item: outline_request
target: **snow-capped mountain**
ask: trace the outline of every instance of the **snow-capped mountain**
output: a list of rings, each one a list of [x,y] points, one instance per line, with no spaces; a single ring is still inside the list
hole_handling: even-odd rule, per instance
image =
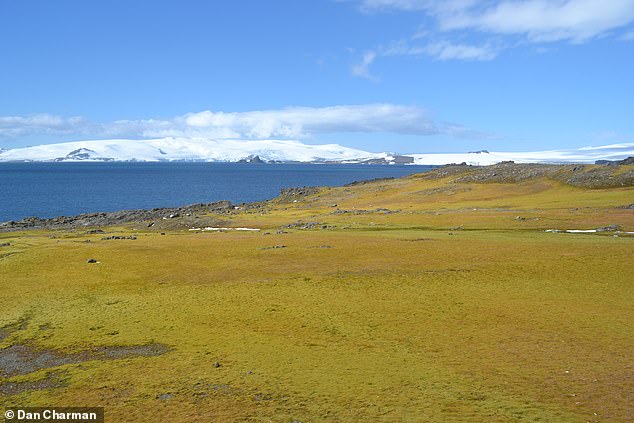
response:
[[[44,145],[8,150],[0,154],[0,161],[211,161],[234,162],[257,156],[264,161],[283,161],[314,162],[384,158],[388,155],[381,153],[377,154],[345,147],[336,144],[320,145],[307,145],[297,141],[281,140],[252,140],[246,141],[224,140],[214,140],[198,138],[162,138],[149,140],[127,140],[123,139],[84,141]]]
[[[418,153],[401,155],[390,153],[374,153],[342,146],[337,144],[311,145],[289,140],[215,140],[200,138],[162,138],[149,140],[127,140],[123,139],[82,141],[43,145],[5,150],[0,150],[0,162],[15,161],[46,161],[50,162],[85,161],[196,161],[223,162],[248,162],[252,163],[269,162],[332,162],[382,164],[389,163],[432,165],[441,165],[451,163],[465,163],[475,165],[487,165],[509,160],[521,163],[592,163],[597,160],[618,160],[634,155],[634,142],[596,147],[586,147],[574,150],[557,150],[530,152],[491,152],[484,150],[469,153],[427,154]]]
[[[464,162],[471,165],[489,165],[505,161],[513,161],[519,163],[593,163],[598,160],[620,160],[634,155],[634,142],[594,147],[585,147],[573,150],[553,150],[529,152],[490,152],[485,150],[461,154],[411,154],[405,155],[413,157],[416,164],[441,165],[451,163],[460,163]]]

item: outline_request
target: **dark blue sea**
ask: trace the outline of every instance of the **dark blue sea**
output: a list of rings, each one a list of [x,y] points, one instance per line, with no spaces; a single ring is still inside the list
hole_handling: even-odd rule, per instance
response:
[[[355,181],[386,177],[397,177],[430,170],[432,166],[313,164],[254,164],[232,163],[0,163],[0,222],[35,216],[42,218],[103,211],[178,206],[197,203],[227,200],[236,203],[259,201],[276,197],[282,188],[305,186],[338,186]]]

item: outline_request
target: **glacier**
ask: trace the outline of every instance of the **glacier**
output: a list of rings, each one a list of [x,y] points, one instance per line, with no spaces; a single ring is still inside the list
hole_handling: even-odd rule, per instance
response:
[[[318,163],[330,162],[351,163],[404,163],[422,165],[442,165],[452,163],[464,163],[472,165],[488,165],[510,160],[520,163],[592,163],[597,160],[620,160],[634,155],[634,143],[625,143],[565,150],[552,150],[529,152],[499,152],[483,150],[475,152],[461,153],[425,153],[398,154],[383,152],[377,153],[346,147],[336,144],[313,145],[294,140],[218,140],[202,138],[184,138],[169,137],[160,139],[139,140],[121,139],[80,141],[41,145],[29,147],[0,150],[0,162],[33,162],[128,161],[157,162],[162,161],[186,161],[227,162],[250,161],[256,157],[265,162],[295,162]]]

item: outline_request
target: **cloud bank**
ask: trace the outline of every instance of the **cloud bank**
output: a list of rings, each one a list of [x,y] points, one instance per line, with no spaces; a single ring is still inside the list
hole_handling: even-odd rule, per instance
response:
[[[0,117],[0,137],[9,138],[35,134],[70,134],[103,137],[204,137],[216,139],[265,139],[269,138],[300,139],[320,134],[353,132],[364,133],[389,133],[424,136],[442,134],[460,137],[484,137],[479,133],[456,124],[435,122],[422,107],[380,103],[359,105],[342,105],[318,108],[310,107],[290,107],[285,109],[240,112],[205,111],[186,114],[168,119],[122,120],[104,123],[93,122],[80,117],[67,118],[46,114],[27,116],[12,116]]]
[[[403,55],[427,56],[437,60],[485,61],[494,59],[505,49],[520,45],[565,42],[580,44],[603,36],[625,41],[634,39],[634,0],[612,0],[601,2],[594,0],[449,0],[442,1],[424,0],[359,0],[359,8],[365,13],[378,13],[393,10],[420,14],[426,30],[416,32],[408,39],[395,43],[407,47],[396,50],[380,46],[368,49],[351,70],[353,75],[376,80],[370,71],[370,65],[380,57]]]
[[[49,114],[36,114],[28,116],[0,116],[0,137],[12,138],[32,133],[71,133],[78,128],[84,127],[87,123],[82,117],[74,117],[66,118]]]
[[[634,22],[634,2],[630,0],[613,0],[600,2],[595,0],[509,0],[499,1],[477,0],[448,0],[440,2],[429,0],[362,0],[359,5],[363,11],[370,12],[392,9],[423,12],[428,16],[434,18],[440,31],[471,29],[481,32],[495,34],[520,34],[535,42],[549,42],[563,40],[582,42],[628,25]]]

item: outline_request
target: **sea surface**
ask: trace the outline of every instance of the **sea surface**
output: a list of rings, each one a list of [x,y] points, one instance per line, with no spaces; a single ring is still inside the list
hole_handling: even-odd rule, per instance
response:
[[[276,197],[282,188],[306,186],[338,186],[355,181],[387,177],[397,177],[431,170],[432,166],[386,165],[302,164],[188,163],[0,163],[0,222],[34,216],[43,218],[105,211],[178,206],[197,203],[227,200],[236,203],[259,201]]]

